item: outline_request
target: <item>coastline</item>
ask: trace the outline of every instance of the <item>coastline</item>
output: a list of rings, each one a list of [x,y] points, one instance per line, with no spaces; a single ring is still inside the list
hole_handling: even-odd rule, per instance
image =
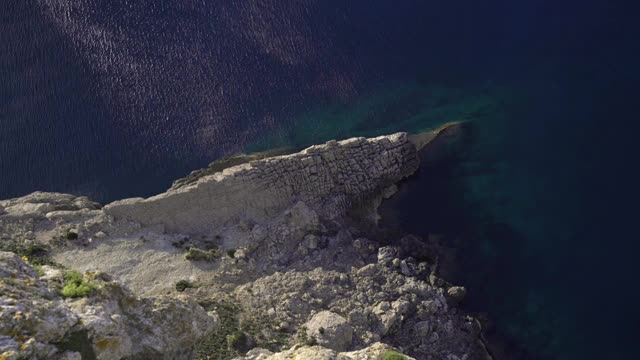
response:
[[[482,325],[460,309],[466,290],[441,278],[438,256],[428,242],[408,235],[380,242],[372,232],[380,218],[377,208],[397,191],[397,184],[420,168],[418,152],[439,158],[441,146],[460,136],[461,123],[453,123],[426,134],[411,136],[401,133],[373,138],[355,138],[313,146],[294,154],[252,159],[216,172],[195,172],[188,182],[148,199],[126,199],[102,206],[86,198],[63,194],[37,193],[21,198],[1,201],[0,229],[4,251],[10,238],[16,253],[39,246],[38,258],[47,260],[45,274],[54,271],[49,264],[82,272],[90,284],[96,273],[105,273],[141,297],[160,296],[171,302],[184,301],[208,311],[211,323],[198,325],[193,337],[198,340],[189,356],[243,359],[244,351],[257,346],[274,355],[301,340],[300,330],[328,350],[340,353],[353,349],[371,354],[382,349],[374,344],[380,341],[419,359],[425,356],[461,356],[471,359],[492,359],[482,335]],[[92,352],[105,356],[100,329],[90,323],[85,326]],[[238,348],[223,349],[219,342],[237,331],[253,341]],[[141,354],[148,350],[113,345],[122,353]],[[87,297],[98,304],[112,295],[104,291]],[[176,343],[155,344],[167,354],[174,354]],[[89,311],[83,303],[65,301],[70,306],[78,306],[80,319]],[[220,308],[237,302],[240,306],[227,315]],[[313,333],[314,326],[333,329],[328,333]],[[126,331],[148,337],[143,329],[133,328]],[[133,339],[120,337],[114,344],[125,344]],[[262,323],[261,316],[274,318],[270,324]],[[43,342],[42,346],[56,352],[54,345]],[[289,351],[321,351],[292,347]],[[106,284],[95,282],[97,289],[104,289]],[[281,290],[275,283],[290,284]],[[268,303],[283,304],[270,309]],[[49,279],[41,286],[52,287]],[[293,298],[289,291],[298,288]]]

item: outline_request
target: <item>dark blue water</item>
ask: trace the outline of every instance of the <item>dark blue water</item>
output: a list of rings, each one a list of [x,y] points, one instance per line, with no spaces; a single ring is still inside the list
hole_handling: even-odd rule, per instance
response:
[[[172,180],[225,154],[280,145],[305,145],[332,138],[428,129],[448,121],[465,120],[471,129],[462,148],[449,161],[433,165],[437,176],[422,172],[408,183],[413,199],[432,199],[421,209],[409,201],[398,219],[408,231],[445,233],[459,250],[460,268],[452,276],[470,288],[469,310],[488,313],[496,352],[512,358],[553,359],[634,359],[633,344],[640,325],[637,307],[640,292],[635,285],[637,192],[636,139],[639,118],[635,107],[640,77],[635,8],[610,1],[383,1],[245,0],[241,1],[5,0],[0,5],[0,198],[19,196],[37,190],[83,193],[103,202],[131,196],[147,196],[166,190]]]

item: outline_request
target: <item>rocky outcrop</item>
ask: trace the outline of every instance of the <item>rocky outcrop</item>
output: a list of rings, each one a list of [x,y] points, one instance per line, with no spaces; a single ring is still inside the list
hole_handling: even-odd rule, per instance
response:
[[[313,316],[305,325],[307,336],[313,338],[320,345],[336,351],[344,351],[351,347],[353,332],[353,328],[344,317],[330,311],[321,311]]]
[[[60,294],[63,270],[43,266],[41,275],[23,260],[12,253],[0,252],[0,342],[0,359],[119,359],[140,357],[162,359],[190,359],[196,340],[215,330],[216,322],[199,305],[185,298],[138,298],[104,274],[94,273],[84,275],[96,289],[93,294],[77,299],[64,299]]]
[[[188,233],[207,233],[230,222],[244,220],[261,221],[279,213],[296,202],[301,201],[313,208],[324,218],[341,218],[350,209],[364,200],[368,200],[415,171],[419,164],[415,145],[408,140],[407,133],[397,134],[368,139],[355,138],[337,142],[332,140],[323,145],[313,146],[295,154],[254,161],[226,169],[216,174],[200,178],[196,182],[147,199],[126,199],[105,206],[105,212],[117,218],[125,218],[145,225],[164,224],[168,231]]]
[[[97,203],[92,201],[86,197],[67,194],[39,192],[35,192],[26,196],[16,199],[0,201],[0,215],[4,215],[14,218],[38,218],[43,217],[49,213],[70,211],[69,212],[98,210],[101,206]]]
[[[174,190],[194,183],[206,176],[214,174],[230,167],[248,163],[252,161],[284,155],[287,155],[295,152],[292,148],[288,148],[278,148],[256,153],[244,154],[240,154],[224,157],[211,163],[206,168],[195,170],[185,177],[175,180],[169,190]]]
[[[297,346],[285,351],[277,353],[273,353],[264,349],[256,349],[250,352],[245,356],[234,360],[288,360],[293,359],[316,360],[416,360],[413,358],[402,354],[398,352],[390,346],[382,343],[376,343],[359,351],[345,352],[338,352],[318,346]]]
[[[393,195],[397,183],[419,167],[418,147],[427,150],[437,141],[457,134],[451,127],[411,138],[403,133],[369,139],[357,138],[311,147],[299,153],[269,158],[254,157],[248,164],[237,158],[191,174],[166,192],[148,199],[126,199],[102,207],[86,198],[54,193],[39,193],[0,202],[0,252],[0,271],[0,359],[28,358],[103,359],[147,358],[244,359],[385,359],[385,353],[398,350],[394,358],[437,359],[489,360],[482,341],[480,323],[457,308],[467,291],[443,280],[437,274],[438,248],[416,236],[389,237],[376,229],[376,209],[382,199]],[[66,269],[79,270],[96,291],[70,300],[60,295]]]
[[[233,292],[222,297],[219,288],[200,289],[200,295],[210,299],[241,304],[237,315],[246,323],[262,323],[266,330],[291,332],[293,328],[302,331],[303,337],[294,338],[293,333],[291,340],[317,344],[337,352],[367,347],[381,341],[403,349],[419,359],[487,359],[480,338],[481,325],[474,319],[463,314],[448,300],[447,285],[440,287],[430,280],[431,271],[426,263],[412,265],[413,275],[404,275],[401,268],[385,258],[385,254],[401,252],[396,248],[382,247],[378,249],[379,261],[374,253],[367,257],[367,263],[347,270],[329,270],[318,267],[308,271],[289,271],[266,276],[237,287]],[[354,245],[343,243],[337,246],[348,252]],[[326,249],[318,252],[321,257],[332,249]],[[364,257],[354,256],[353,265]]]

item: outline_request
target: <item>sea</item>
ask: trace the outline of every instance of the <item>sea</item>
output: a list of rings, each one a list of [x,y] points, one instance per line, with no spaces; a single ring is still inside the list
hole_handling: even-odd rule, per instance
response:
[[[447,247],[455,248],[457,266],[448,279],[469,289],[463,308],[483,319],[495,359],[635,359],[640,325],[640,291],[637,281],[640,240],[636,226],[640,205],[637,139],[639,133],[640,53],[637,4],[619,1],[528,0],[446,1],[418,0],[2,0],[0,7],[0,198],[13,198],[38,190],[80,194],[104,203],[123,198],[154,195],[167,189],[173,180],[224,156],[285,146],[298,148],[332,139],[429,130],[454,120],[466,123],[464,144],[445,160],[426,166],[402,184],[400,193],[388,204],[390,222],[422,236],[438,234]]]

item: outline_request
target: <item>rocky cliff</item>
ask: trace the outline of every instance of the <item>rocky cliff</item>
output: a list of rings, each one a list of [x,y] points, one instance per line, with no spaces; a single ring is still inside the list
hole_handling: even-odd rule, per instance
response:
[[[460,127],[453,125],[419,136],[409,137],[403,133],[369,139],[357,138],[314,146],[294,154],[257,159],[212,173],[207,170],[196,172],[165,193],[146,199],[129,199],[102,206],[85,198],[66,194],[36,193],[17,199],[0,201],[0,250],[1,274],[0,293],[0,359],[56,358],[61,359],[132,359],[137,358],[256,359],[490,359],[482,342],[481,324],[456,306],[465,296],[464,288],[452,285],[437,276],[438,251],[425,240],[410,235],[395,239],[376,237],[377,207],[384,198],[393,195],[396,184],[419,168],[418,148],[456,134]]]
[[[259,221],[279,213],[296,202],[301,201],[316,210],[319,215],[328,218],[340,218],[358,202],[372,198],[386,188],[415,171],[419,163],[415,147],[403,133],[369,139],[356,138],[310,147],[299,153],[258,160],[228,168],[215,174],[203,177],[189,185],[175,189],[148,199],[127,199],[107,205],[104,210],[108,214],[118,218],[126,218],[145,225],[163,224],[169,232],[200,233],[209,232],[229,222],[242,220]]]

